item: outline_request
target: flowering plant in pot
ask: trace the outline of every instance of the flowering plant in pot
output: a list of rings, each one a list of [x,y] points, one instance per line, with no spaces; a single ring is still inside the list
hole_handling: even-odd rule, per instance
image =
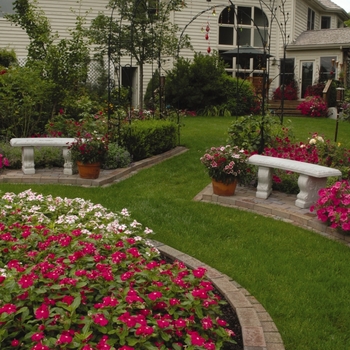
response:
[[[99,163],[103,162],[108,150],[108,138],[104,136],[100,137],[87,133],[82,137],[79,135],[75,140],[75,142],[71,143],[68,147],[71,155],[72,161],[80,162],[84,164],[95,163]]]
[[[203,165],[207,168],[209,176],[211,177],[214,194],[226,196],[230,196],[234,194],[238,180],[244,176],[248,167],[247,160],[247,155],[245,151],[237,146],[225,145],[227,146],[213,147],[205,151],[207,152],[200,158]]]
[[[190,271],[182,262],[165,262],[149,238],[153,231],[132,219],[127,209],[114,213],[100,205],[78,198],[74,199],[46,196],[28,190],[19,194],[7,193],[0,197],[2,212],[0,243],[0,285],[1,289],[0,312],[0,328],[1,350],[21,348],[35,350],[72,349],[82,350],[193,349],[220,349],[226,343],[233,343],[233,335],[220,311],[221,300],[210,281],[206,279],[206,270],[202,266]]]
[[[203,165],[207,168],[209,176],[216,181],[221,182],[227,184],[231,183],[235,181],[244,175],[247,168],[247,155],[245,151],[237,146],[225,145],[227,146],[213,147],[205,151],[206,152],[200,159]]]

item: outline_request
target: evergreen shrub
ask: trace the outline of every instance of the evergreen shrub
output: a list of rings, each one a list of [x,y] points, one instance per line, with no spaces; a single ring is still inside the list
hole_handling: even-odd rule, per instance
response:
[[[177,125],[173,122],[165,120],[144,120],[142,121],[135,121],[129,125],[125,125],[122,130],[122,143],[131,154],[133,161],[137,161],[143,159],[165,152],[175,147],[176,147],[177,135]]]

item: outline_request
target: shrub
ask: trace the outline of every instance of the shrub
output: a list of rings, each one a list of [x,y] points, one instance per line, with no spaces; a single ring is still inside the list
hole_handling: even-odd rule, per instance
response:
[[[297,100],[298,98],[298,86],[296,81],[294,80],[289,83],[289,84],[285,86],[284,91],[284,99],[287,100]],[[273,93],[273,99],[276,100],[281,100],[282,98],[282,86],[280,86],[276,88],[276,89]]]
[[[173,69],[167,74],[167,78],[165,86],[165,95],[166,103],[177,109],[184,109],[200,111],[209,106],[219,105],[225,102],[225,80],[225,76],[227,76],[223,62],[217,54],[209,55],[204,55],[200,53],[196,53],[192,62],[183,58],[179,58],[176,62]]]
[[[177,136],[177,126],[174,122],[161,120],[145,120],[143,121],[135,121],[129,125],[125,125],[122,130],[122,137],[121,141],[123,146],[128,150],[132,157],[133,161],[136,161],[147,158],[154,155],[160,154],[173,148],[176,146]]]
[[[1,128],[0,132],[5,138],[9,139],[13,137],[29,137],[36,133],[41,133],[50,116],[47,111],[48,107],[47,102],[47,95],[53,90],[53,84],[43,78],[40,70],[34,68],[22,67],[10,67],[6,73],[0,75],[0,120]]]
[[[319,83],[312,85],[311,85],[306,88],[305,96],[302,97],[315,96],[321,97],[323,96],[323,92],[325,85],[325,83],[323,82],[319,82]]]
[[[297,107],[298,111],[299,109],[303,115],[305,115],[315,117],[327,117],[328,110],[327,105],[321,97],[317,96],[308,96],[310,97],[306,97],[305,101],[301,102]]]
[[[230,110],[231,115],[239,116],[248,115],[253,113],[253,111],[255,115],[260,109],[260,104],[258,99],[254,92],[253,84],[249,81],[238,78],[233,78],[226,74],[223,78],[225,102],[224,104],[229,112]]]
[[[17,57],[15,52],[13,49],[9,50],[9,49],[0,48],[0,67],[5,67],[7,68],[17,63]]]
[[[108,145],[108,151],[102,166],[103,169],[111,169],[122,168],[127,166],[130,165],[131,161],[131,157],[129,152],[123,147],[119,146],[116,142],[110,142]]]
[[[269,115],[263,116],[257,116],[249,115],[251,116],[237,118],[230,126],[228,132],[229,136],[227,140],[228,144],[236,145],[250,152],[257,152],[261,153],[265,147],[270,147],[274,144],[276,139],[284,139],[292,136],[291,129],[281,125],[278,117]]]
[[[78,198],[72,199],[40,195],[28,190],[19,194],[7,193],[0,198],[2,217],[0,241],[1,294],[0,309],[1,318],[0,329],[2,350],[17,348],[46,350],[51,349],[111,350],[148,349],[219,349],[234,342],[220,309],[223,304],[210,281],[205,278],[206,270],[202,266],[192,271],[178,261],[169,263],[163,260],[149,238],[153,231],[132,219],[126,208],[116,215],[100,205]]]

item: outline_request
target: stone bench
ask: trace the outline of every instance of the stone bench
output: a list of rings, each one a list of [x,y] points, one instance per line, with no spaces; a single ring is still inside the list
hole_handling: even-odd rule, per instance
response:
[[[327,167],[293,160],[267,156],[259,155],[252,155],[248,160],[249,164],[258,166],[258,183],[256,195],[257,198],[267,199],[272,191],[272,173],[273,169],[279,169],[287,171],[291,171],[299,174],[298,183],[300,192],[298,194],[295,203],[296,206],[302,208],[308,208],[318,200],[318,193],[320,189],[326,187],[327,178],[333,176],[338,177],[343,174],[337,169]]]
[[[30,175],[35,174],[34,153],[34,147],[61,147],[63,152],[64,164],[64,168],[63,173],[66,175],[73,175],[73,166],[68,146],[76,140],[73,138],[12,138],[10,141],[10,145],[13,147],[22,147],[22,170],[25,175]]]

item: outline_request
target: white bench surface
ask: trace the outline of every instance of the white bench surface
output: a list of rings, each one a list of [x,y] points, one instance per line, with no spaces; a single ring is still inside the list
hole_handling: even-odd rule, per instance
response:
[[[40,137],[38,138],[12,138],[10,141],[11,146],[16,147],[25,147],[44,146],[51,146],[62,147],[74,142],[76,140],[73,138],[46,138]]]
[[[341,176],[342,174],[340,170],[319,165],[293,160],[275,157],[266,156],[262,155],[253,155],[249,158],[248,163],[254,165],[271,168],[277,168],[282,170],[291,171],[302,174],[318,178],[322,178],[332,176]]]

